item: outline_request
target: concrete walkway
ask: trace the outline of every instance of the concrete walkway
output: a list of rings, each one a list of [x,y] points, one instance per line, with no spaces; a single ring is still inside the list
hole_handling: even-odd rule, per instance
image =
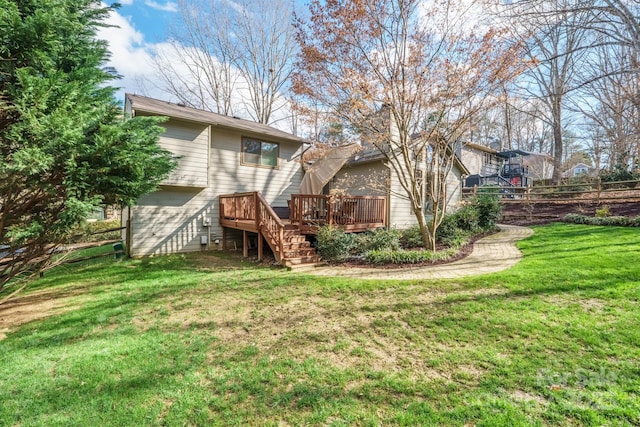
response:
[[[481,239],[475,242],[472,253],[463,259],[450,263],[431,266],[408,266],[390,269],[349,267],[323,266],[304,270],[304,272],[317,275],[351,277],[360,279],[395,280],[444,279],[486,274],[504,270],[514,265],[522,258],[522,253],[515,247],[515,242],[534,234],[530,228],[511,225],[499,225],[500,232]]]

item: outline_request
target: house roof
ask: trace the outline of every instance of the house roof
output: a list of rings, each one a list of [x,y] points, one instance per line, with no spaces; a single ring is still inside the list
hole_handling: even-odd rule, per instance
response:
[[[232,130],[237,130],[253,134],[262,135],[274,138],[304,143],[306,140],[297,136],[270,126],[252,121],[224,115],[152,98],[127,93],[125,96],[125,103],[128,103],[133,111],[143,112],[187,120]]]

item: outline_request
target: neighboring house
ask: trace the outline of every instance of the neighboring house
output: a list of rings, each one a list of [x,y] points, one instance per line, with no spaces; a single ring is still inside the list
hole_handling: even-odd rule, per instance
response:
[[[467,177],[464,182],[464,187],[471,187],[484,184],[483,178],[497,175],[500,169],[503,159],[498,156],[498,152],[494,149],[473,143],[467,143],[462,146],[459,151],[459,156],[462,162],[469,172]]]
[[[139,199],[135,205],[123,212],[123,224],[129,224],[129,249],[132,256],[173,253],[221,248],[223,229],[219,221],[219,195],[259,191],[270,205],[285,209],[292,194],[298,193],[303,174],[300,162],[303,139],[266,125],[127,93],[125,101],[125,113],[131,116],[166,116],[170,119],[161,125],[166,129],[160,138],[160,145],[177,155],[178,167],[160,186],[158,190]],[[227,236],[234,240],[242,237],[227,230]]]
[[[460,157],[461,161],[468,170],[470,175],[490,176],[491,175],[497,174],[502,163],[502,158],[498,156],[497,150],[474,143],[467,143],[462,146],[460,150]]]
[[[387,198],[386,211],[387,225],[393,228],[404,229],[418,223],[405,191],[400,184],[397,175],[389,165],[387,160],[381,152],[373,147],[369,147],[355,155],[348,162],[334,177],[325,190],[335,194],[346,194],[368,196],[383,196]],[[456,156],[451,172],[447,175],[447,182],[446,207],[448,213],[456,210],[462,201],[462,177],[469,172]],[[425,213],[429,212],[428,206],[425,206]]]
[[[595,169],[588,165],[584,163],[578,163],[563,173],[563,177],[571,178],[575,177],[584,176],[588,176],[592,175]]]
[[[547,155],[519,150],[498,151],[494,149],[473,143],[468,143],[463,146],[460,151],[461,162],[469,169],[469,175],[465,181],[465,187],[472,187],[476,185],[527,186],[532,185],[534,181],[551,179],[553,171],[553,159]]]
[[[551,179],[553,175],[553,157],[546,154],[539,153],[527,152],[527,155],[522,157],[522,163],[528,170],[529,178],[533,181],[542,181]]]

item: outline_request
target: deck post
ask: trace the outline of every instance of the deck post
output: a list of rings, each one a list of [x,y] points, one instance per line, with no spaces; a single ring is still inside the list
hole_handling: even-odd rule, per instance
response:
[[[234,218],[237,225],[238,222],[238,210],[239,198],[237,197],[237,193],[234,193],[233,196],[234,214]]]
[[[255,213],[255,220],[256,230],[258,230],[259,232],[260,226],[260,207],[258,203],[258,201],[257,192],[253,192],[253,202]]]
[[[262,261],[263,257],[263,237],[261,232],[259,230],[258,233],[258,261]]]
[[[247,231],[243,230],[243,257],[248,257],[248,236]]]
[[[226,251],[227,249],[227,238],[226,240],[227,234],[226,227],[222,227],[222,247],[223,251]]]

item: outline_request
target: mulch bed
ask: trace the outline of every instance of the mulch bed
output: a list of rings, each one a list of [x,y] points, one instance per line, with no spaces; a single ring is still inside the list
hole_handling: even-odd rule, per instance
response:
[[[445,260],[440,260],[408,264],[374,264],[368,263],[364,260],[360,259],[354,259],[349,261],[338,263],[330,263],[330,265],[334,265],[339,267],[354,268],[371,268],[384,270],[391,269],[399,269],[409,267],[425,267],[451,263],[463,259],[472,253],[473,249],[473,244],[478,240],[484,237],[497,233],[498,229],[496,231],[479,234],[474,236],[464,245],[460,249],[454,256]],[[446,247],[438,244],[437,249],[439,251],[447,248]],[[417,250],[423,250],[423,248],[414,248]]]

